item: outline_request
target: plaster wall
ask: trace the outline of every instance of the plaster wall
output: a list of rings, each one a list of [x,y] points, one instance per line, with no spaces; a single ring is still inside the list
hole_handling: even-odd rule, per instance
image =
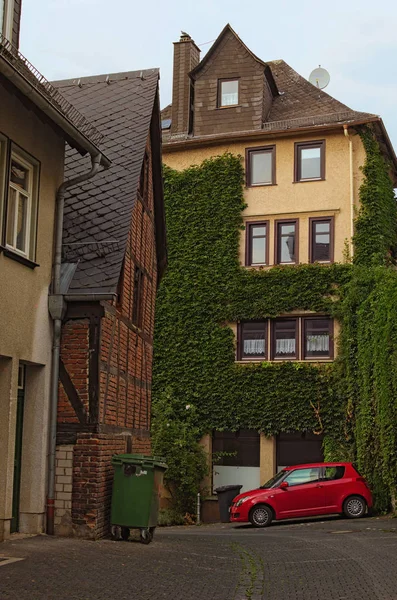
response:
[[[343,262],[346,242],[351,240],[352,222],[352,208],[351,204],[349,139],[345,136],[341,127],[339,132],[313,134],[278,138],[267,136],[260,141],[241,143],[230,143],[175,152],[170,152],[166,145],[163,148],[163,160],[168,166],[177,170],[182,170],[192,165],[198,165],[205,159],[228,152],[241,155],[245,168],[245,153],[247,148],[276,145],[276,184],[245,188],[244,193],[247,206],[243,212],[244,221],[260,221],[265,219],[270,221],[269,265],[274,264],[274,220],[285,218],[299,218],[299,262],[306,264],[309,260],[309,218],[333,216],[335,229],[334,254],[335,262]],[[294,143],[319,140],[325,140],[325,180],[294,183]],[[362,177],[359,167],[364,164],[365,152],[361,140],[357,134],[350,132],[353,148],[353,184],[354,210],[359,206],[358,192]],[[240,242],[240,263],[245,265],[245,232],[242,231]]]
[[[18,94],[14,94],[11,86],[0,80],[0,133],[40,162],[37,233],[36,268],[31,268],[0,252],[0,360],[2,367],[0,375],[0,537],[8,534],[12,513],[13,469],[15,442],[18,365],[22,361],[26,366],[26,385],[21,473],[20,530],[27,532],[43,531],[44,516],[48,419],[49,369],[51,354],[52,329],[48,311],[48,291],[51,279],[55,206],[56,191],[63,179],[64,149],[64,137],[47,123],[46,119],[40,119],[27,100],[22,101]]]

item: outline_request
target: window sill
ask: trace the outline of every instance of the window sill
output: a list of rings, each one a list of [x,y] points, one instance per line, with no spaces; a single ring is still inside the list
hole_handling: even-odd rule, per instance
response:
[[[7,248],[1,246],[1,250],[5,256],[22,264],[33,270],[33,269],[40,266],[39,264]]]
[[[291,183],[295,184],[298,183],[315,182],[325,181],[327,179],[323,178],[312,178],[314,179],[309,179],[295,180]]]
[[[221,110],[233,108],[238,108],[242,106],[241,104],[235,104],[237,105],[232,105],[218,106],[217,105],[216,110]]]
[[[258,188],[263,187],[271,187],[279,185],[276,183],[260,183],[258,184],[252,184],[246,185],[246,189]]]
[[[243,365],[254,364],[266,363],[277,364],[294,362],[299,364],[304,363],[309,364],[326,363],[330,363],[334,362],[334,358],[321,358],[299,359],[290,359],[284,358],[286,359],[271,359],[273,360],[258,359],[235,360],[235,364]]]

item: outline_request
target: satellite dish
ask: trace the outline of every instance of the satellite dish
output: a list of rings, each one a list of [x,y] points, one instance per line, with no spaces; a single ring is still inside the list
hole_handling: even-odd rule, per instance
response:
[[[320,89],[324,89],[329,84],[330,80],[330,76],[327,70],[323,68],[319,65],[320,66],[312,71],[309,77],[309,82],[316,87]]]

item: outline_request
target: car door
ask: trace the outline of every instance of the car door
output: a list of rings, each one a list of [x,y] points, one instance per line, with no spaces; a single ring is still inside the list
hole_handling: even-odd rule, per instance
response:
[[[277,518],[287,518],[301,516],[308,516],[318,514],[323,514],[325,511],[325,493],[323,483],[321,480],[321,469],[318,467],[310,467],[300,468],[298,467],[288,473],[282,483],[287,483],[288,487],[277,489],[276,506]]]
[[[341,511],[342,499],[346,496],[345,489],[349,482],[349,480],[344,479],[345,471],[345,466],[341,465],[331,465],[323,467],[323,483],[324,487],[327,512],[332,513]]]

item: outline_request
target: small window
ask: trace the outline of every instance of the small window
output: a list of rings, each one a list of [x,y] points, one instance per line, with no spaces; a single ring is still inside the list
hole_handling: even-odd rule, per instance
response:
[[[276,222],[276,255],[278,264],[294,264],[298,262],[298,246],[297,242],[298,236],[297,237],[298,221],[296,220],[290,221]]]
[[[297,469],[288,474],[284,481],[288,482],[289,486],[293,486],[318,482],[320,479],[320,469],[317,467],[313,468]]]
[[[341,479],[344,477],[345,470],[345,466],[329,466],[324,468],[324,480],[328,481],[332,481],[336,480]]]
[[[326,318],[304,318],[304,358],[329,358],[333,356],[333,342],[332,337],[333,323],[332,319]]]
[[[235,106],[239,104],[239,79],[228,79],[222,80],[222,79],[218,81],[218,107],[226,107]]]
[[[10,161],[8,177],[7,203],[6,208],[6,223],[5,242],[7,248],[30,259],[34,259],[36,237],[37,205],[37,178],[38,167],[30,162],[25,156],[16,151],[12,151]]]
[[[7,177],[6,173],[7,153],[7,138],[0,135],[0,233],[2,232],[3,220],[4,216],[6,193],[6,185]],[[0,236],[0,245],[2,242],[2,236]]]
[[[320,141],[318,142],[296,143],[295,146],[295,181],[298,182],[303,181],[320,180],[325,179],[325,141]]]
[[[145,152],[143,161],[140,175],[139,188],[139,194],[146,204],[147,203],[148,197],[149,172],[149,158],[147,153]]]
[[[294,318],[292,319],[276,319],[273,324],[273,359],[297,359],[298,357],[297,353],[298,319]]]
[[[258,222],[256,223],[247,223],[246,226],[247,243],[246,254],[246,265],[264,265],[268,264],[268,222]]]
[[[141,268],[136,266],[134,273],[133,303],[131,320],[137,327],[141,327],[142,323],[142,316],[143,292],[144,274]]]
[[[0,32],[7,40],[12,41],[13,28],[14,22],[14,0],[4,0],[4,2],[0,2]]]
[[[246,153],[247,186],[256,186],[271,185],[275,183],[275,146],[270,146],[268,147],[253,149],[248,149]]]
[[[333,258],[333,218],[328,218],[326,219],[310,219],[310,262],[332,262]]]
[[[241,323],[239,327],[238,344],[238,360],[252,360],[265,359],[267,354],[267,346],[266,342],[267,332],[267,323],[264,321],[260,321],[256,322],[247,322]]]

